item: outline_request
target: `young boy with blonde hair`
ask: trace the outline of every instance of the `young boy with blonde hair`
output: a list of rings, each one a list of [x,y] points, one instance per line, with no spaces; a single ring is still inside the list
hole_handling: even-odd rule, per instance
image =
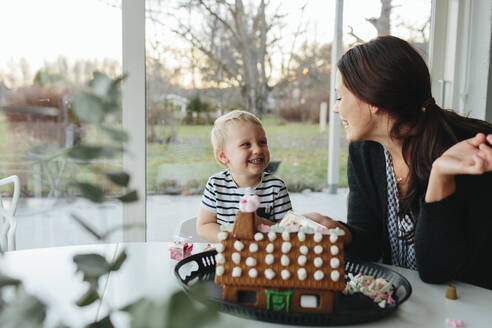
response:
[[[281,219],[292,208],[287,188],[282,180],[269,173],[264,171],[270,160],[270,155],[267,142],[267,138],[261,122],[256,116],[246,111],[235,110],[216,119],[211,135],[211,139],[215,157],[218,163],[226,169],[211,176],[205,187],[197,221],[197,232],[203,238],[211,242],[218,242],[217,234],[220,230],[220,225],[226,223],[233,223],[237,212],[240,198],[245,194],[253,193],[260,197],[261,203],[257,213],[262,223],[271,224]]]

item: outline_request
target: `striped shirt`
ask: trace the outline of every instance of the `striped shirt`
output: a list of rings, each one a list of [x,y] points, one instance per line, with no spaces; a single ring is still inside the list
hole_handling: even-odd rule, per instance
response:
[[[242,196],[247,193],[254,193],[259,196],[261,203],[260,207],[257,211],[257,215],[275,222],[278,221],[292,208],[287,188],[282,180],[267,172],[263,172],[262,178],[260,182],[256,187],[246,188],[238,188],[228,169],[212,175],[206,185],[203,193],[201,206],[209,212],[216,213],[217,217],[217,223],[220,225],[226,223],[234,223],[236,212],[238,211],[239,201]]]

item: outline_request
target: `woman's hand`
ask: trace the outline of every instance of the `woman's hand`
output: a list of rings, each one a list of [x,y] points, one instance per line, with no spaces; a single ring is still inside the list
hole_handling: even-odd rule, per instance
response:
[[[312,220],[330,229],[339,227],[338,228],[342,229],[345,233],[344,240],[344,245],[347,245],[351,243],[352,237],[350,230],[345,226],[337,221],[334,220],[327,216],[324,216],[318,213],[307,213],[301,215]]]
[[[486,140],[492,145],[492,133],[486,137],[483,133],[478,133],[475,137],[458,142],[447,150],[438,158],[433,163],[429,179],[429,183],[425,198],[426,202],[438,201],[454,193],[456,187],[454,177],[461,174],[473,174],[475,175],[482,174],[488,171],[492,171],[492,147],[486,144]]]

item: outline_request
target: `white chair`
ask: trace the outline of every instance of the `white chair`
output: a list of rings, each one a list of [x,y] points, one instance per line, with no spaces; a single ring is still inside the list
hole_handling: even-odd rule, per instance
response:
[[[181,222],[180,228],[179,231],[179,235],[183,237],[189,237],[191,238],[191,242],[196,243],[208,243],[205,239],[201,238],[197,233],[196,228],[196,223],[197,219],[198,218],[194,217],[193,218],[187,219]]]
[[[0,186],[9,184],[13,184],[13,195],[8,208],[4,208],[4,203],[2,198],[0,194],[0,249],[3,251],[10,251],[16,249],[16,220],[15,215],[19,198],[20,192],[20,184],[18,176],[13,175],[6,178],[0,180]]]

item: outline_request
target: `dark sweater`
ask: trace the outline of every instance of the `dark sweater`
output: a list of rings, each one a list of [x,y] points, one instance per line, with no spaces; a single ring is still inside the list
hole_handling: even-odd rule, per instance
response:
[[[443,283],[449,280],[457,280],[492,289],[492,172],[477,176],[465,175],[456,177],[456,192],[441,201],[429,203],[425,203],[423,194],[421,197],[420,208],[415,234],[415,242],[416,258],[419,275],[424,282],[435,283]],[[380,144],[368,141],[351,143],[349,147],[348,169],[349,201],[347,225],[352,233],[352,244],[345,249],[346,256],[369,261],[377,261],[382,259],[383,263],[391,264],[391,253],[387,228],[387,190],[384,151]]]

